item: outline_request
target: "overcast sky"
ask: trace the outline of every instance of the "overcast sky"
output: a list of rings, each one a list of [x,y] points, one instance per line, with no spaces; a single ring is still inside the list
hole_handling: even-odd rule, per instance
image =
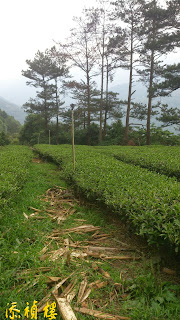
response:
[[[1,43],[0,48],[0,80],[15,79],[21,76],[21,70],[27,67],[25,60],[28,59],[33,59],[37,50],[44,50],[54,45],[53,39],[57,41],[64,39],[68,33],[69,28],[72,26],[72,17],[80,15],[84,6],[94,5],[97,1],[93,0],[89,1],[87,0],[0,0],[0,39]]]
[[[38,50],[44,51],[47,48],[49,48],[54,45],[53,39],[56,41],[62,41],[68,34],[69,29],[73,26],[72,20],[73,16],[80,16],[83,9],[85,7],[96,5],[96,0],[0,0],[0,78],[0,96],[10,100],[15,103],[21,104],[26,102],[31,94],[30,88],[25,88],[26,79],[21,74],[22,69],[26,70],[27,68],[26,59],[33,59]],[[120,70],[115,77],[113,85],[128,82],[128,71]],[[177,62],[177,56],[171,55],[168,62],[171,63]],[[77,80],[80,80],[81,76],[80,74],[76,73]]]

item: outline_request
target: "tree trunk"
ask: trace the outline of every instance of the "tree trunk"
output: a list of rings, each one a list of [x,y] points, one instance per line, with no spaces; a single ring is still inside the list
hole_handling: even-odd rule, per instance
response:
[[[88,114],[87,125],[90,126],[91,119],[90,118],[90,84],[89,75],[87,71],[87,104]]]
[[[148,104],[147,121],[147,131],[146,144],[149,145],[150,145],[151,142],[150,137],[150,123],[151,117],[152,101],[152,91],[153,83],[154,67],[154,50],[152,50],[151,54],[151,58],[150,75],[150,79],[148,93],[149,91],[148,100]]]
[[[83,129],[87,128],[86,127],[86,112],[84,108],[83,113]]]
[[[59,132],[59,110],[58,95],[57,81],[57,77],[55,80],[55,85],[56,93],[55,91],[56,97],[56,144],[58,144]]]
[[[101,89],[100,106],[100,123],[99,138],[100,143],[102,140],[102,118],[103,102],[103,95],[104,79],[104,35],[105,37],[104,32],[104,26],[103,29],[103,36],[102,51],[103,49],[101,57],[102,64],[101,67]]]
[[[47,94],[46,85],[44,82],[44,111],[45,125],[45,131],[48,136],[48,117],[47,102]]]
[[[109,71],[108,58],[106,58],[107,62],[106,78],[106,102],[105,109],[104,124],[103,137],[107,136],[106,135],[107,122],[108,108],[108,93],[109,87],[108,89],[109,85]]]
[[[152,101],[153,95],[152,90],[153,86],[154,70],[154,49],[151,49],[151,55],[150,72],[149,88],[148,91],[148,103],[147,120],[147,129],[146,144],[149,145],[151,144],[150,127],[151,114],[152,106]],[[155,22],[153,19],[153,25],[152,38],[152,42],[156,41],[155,40]],[[155,10],[156,8],[156,0],[153,1],[154,9]]]
[[[88,114],[87,125],[90,126],[90,120],[91,122],[90,115],[90,84],[89,69],[88,51],[87,42],[87,38],[86,41],[86,72],[87,88],[87,108]]]
[[[124,142],[122,143],[126,145],[128,143],[129,125],[130,110],[131,104],[132,86],[132,81],[133,63],[133,45],[134,27],[134,23],[132,18],[131,33],[131,46],[130,61],[130,65],[129,82],[128,100],[128,101],[126,117],[126,124],[125,133],[123,141]]]

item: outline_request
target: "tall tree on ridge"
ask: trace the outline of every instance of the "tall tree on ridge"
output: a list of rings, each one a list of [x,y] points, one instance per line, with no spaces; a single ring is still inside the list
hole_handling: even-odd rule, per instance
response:
[[[101,88],[100,89],[100,103],[99,108],[100,106],[99,115],[99,141],[101,142],[104,135],[105,135],[106,131],[105,126],[106,128],[106,119],[107,121],[106,113],[108,109],[108,89],[109,79],[112,78],[112,71],[116,62],[112,63],[112,51],[110,48],[109,44],[115,30],[115,26],[110,22],[110,5],[109,1],[103,0],[97,0],[98,6],[97,8],[93,8],[89,10],[89,15],[93,17],[92,20],[94,23],[94,31],[96,42],[98,57],[99,55],[98,63],[100,70],[100,79],[101,77],[100,84]],[[106,88],[104,91],[105,76],[106,78]],[[103,110],[104,112],[104,130],[103,127]],[[104,104],[104,95],[106,96],[105,100],[106,102]]]
[[[48,50],[48,53],[52,62],[50,73],[54,81],[54,92],[55,98],[54,96],[55,103],[54,101],[55,106],[56,126],[56,144],[58,144],[59,132],[59,120],[60,108],[64,103],[61,98],[61,95],[64,95],[65,91],[65,80],[70,77],[69,73],[69,69],[67,66],[67,57],[61,52],[57,51],[56,47],[55,46]]]
[[[57,90],[57,81],[58,77],[66,76],[67,72],[66,67],[58,62],[54,57],[55,49],[54,47],[49,50],[47,49],[44,53],[39,51],[35,55],[34,60],[26,60],[29,67],[26,71],[22,70],[22,75],[29,79],[29,81],[27,81],[27,85],[33,86],[42,90],[37,92],[37,99],[29,99],[31,100],[24,105],[24,107],[28,113],[41,113],[45,121],[45,130],[48,134],[48,124],[51,118],[56,114],[56,110],[58,101]],[[52,80],[55,80],[55,84],[53,84]]]
[[[149,0],[144,5],[144,9],[143,13],[144,17],[144,23],[142,31],[140,34],[143,44],[143,48],[140,52],[141,56],[141,61],[144,66],[144,70],[139,71],[142,77],[142,80],[148,84],[148,99],[147,122],[147,133],[146,144],[149,145],[150,143],[150,129],[152,106],[152,100],[155,96],[154,86],[156,82],[156,75],[161,62],[160,59],[173,49],[175,45],[172,41],[172,35],[173,31],[172,22],[172,17],[174,17],[174,11],[169,11],[167,7],[160,7],[157,0]]]
[[[128,98],[126,116],[126,125],[124,139],[124,144],[128,143],[129,123],[130,113],[132,96],[133,94],[132,90],[133,84],[133,73],[137,59],[136,54],[140,44],[139,39],[138,33],[141,28],[142,20],[142,6],[143,0],[131,0],[127,2],[124,0],[118,0],[113,3],[115,9],[113,15],[115,20],[119,20],[125,23],[125,28],[123,28],[124,32],[125,32],[124,36],[124,40],[125,44],[123,48],[122,43],[122,29],[117,27],[117,34],[114,40],[114,45],[120,49],[120,55],[124,58],[124,63],[123,60],[120,66],[121,67],[129,70],[129,79]],[[115,53],[118,55],[118,52]]]
[[[40,88],[43,90],[42,91],[38,93],[38,97],[42,102],[36,104],[35,100],[30,99],[32,100],[30,102],[25,104],[25,107],[28,111],[32,106],[32,111],[35,112],[41,112],[45,120],[45,126],[46,134],[48,131],[48,125],[50,114],[49,101],[50,97],[49,95],[51,89],[48,87],[48,83],[51,79],[50,73],[51,67],[51,60],[47,53],[47,50],[45,53],[38,51],[35,55],[35,56],[34,60],[26,60],[26,64],[27,63],[29,67],[28,69],[24,71],[24,69],[21,74],[30,80],[26,82],[27,84],[28,85],[33,86],[36,88]]]
[[[93,70],[96,64],[97,57],[96,56],[96,50],[93,37],[93,24],[92,17],[89,17],[85,8],[82,17],[74,17],[74,21],[78,27],[71,29],[71,33],[70,38],[67,39],[66,44],[59,43],[60,48],[71,62],[72,62],[72,66],[79,68],[84,73],[87,91],[87,112],[88,116],[87,125],[89,126],[91,122],[91,102],[90,89],[92,78],[98,73]]]
[[[94,32],[96,40],[97,51],[99,55],[99,60],[100,72],[101,80],[100,99],[99,122],[99,140],[101,143],[102,139],[103,118],[103,112],[104,80],[105,56],[108,40],[108,26],[108,10],[106,5],[107,1],[103,0],[98,0],[98,8],[94,9],[91,9],[89,13],[93,18],[94,24]]]

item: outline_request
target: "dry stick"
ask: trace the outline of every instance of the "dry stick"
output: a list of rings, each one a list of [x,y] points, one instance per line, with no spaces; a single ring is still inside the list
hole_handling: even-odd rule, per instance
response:
[[[88,288],[84,293],[83,297],[81,298],[80,303],[84,302],[89,296],[92,290],[91,288]]]
[[[72,228],[66,229],[61,233],[74,232],[82,232],[84,233],[93,231],[101,229],[99,228],[101,227],[96,227],[92,225],[83,225],[81,226]]]
[[[76,289],[74,288],[73,287],[72,291],[67,294],[66,298],[69,303],[73,300],[76,295]]]
[[[64,320],[77,320],[77,319],[69,303],[66,298],[61,298],[54,294],[53,295],[55,299],[60,313],[63,319]]]
[[[72,273],[67,277],[61,281],[61,282],[56,285],[55,286],[52,291],[52,292],[50,293],[55,294],[56,290],[58,290],[62,285],[64,283],[76,272],[74,272]]]
[[[64,255],[66,250],[63,248],[61,248],[52,253],[49,259],[50,261],[54,261],[58,259],[60,257]]]
[[[99,231],[96,231],[91,237],[91,238],[96,237],[99,233]]]
[[[23,212],[24,217],[27,219],[29,219],[29,216],[25,213]]]
[[[67,188],[60,186],[54,186],[58,189],[61,190],[62,189],[66,190]]]
[[[114,251],[115,249],[115,251],[119,249],[111,247],[104,247],[100,246],[102,247],[98,246],[100,247],[90,246],[85,246],[81,248],[86,248],[90,250],[91,251]]]
[[[29,207],[29,209],[30,209],[37,212],[42,212],[44,210],[37,209],[33,207]]]
[[[110,259],[125,260],[140,260],[141,258],[142,257],[137,257],[123,256],[105,256],[102,258],[106,259]]]
[[[93,238],[93,239],[88,241],[88,243],[93,244],[99,243],[101,241],[107,240],[107,237],[103,237],[99,238]]]
[[[82,307],[84,308],[80,308],[74,307],[75,311],[80,312],[84,314],[87,314],[101,319],[112,320],[127,320],[131,318],[127,317],[115,315],[113,315],[101,312],[102,311],[98,311],[86,308]]]
[[[32,216],[33,219],[38,220],[46,219],[46,217],[40,216]]]
[[[63,297],[61,298],[67,297],[67,296],[74,288],[77,282],[77,279],[76,279],[70,283],[63,291],[60,295],[59,297]]]
[[[85,279],[81,282],[79,291],[78,296],[78,302],[81,302],[82,299],[86,288],[87,286],[87,280]]]
[[[59,277],[47,276],[49,280],[47,280],[47,283],[51,283],[60,281],[61,277]]]
[[[90,238],[96,238],[94,239],[103,238],[101,237],[105,238],[111,236],[111,234],[98,234],[94,235]]]

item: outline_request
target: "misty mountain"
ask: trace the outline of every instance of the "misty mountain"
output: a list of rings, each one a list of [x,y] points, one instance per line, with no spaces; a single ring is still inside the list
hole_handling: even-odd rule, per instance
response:
[[[10,101],[19,106],[21,106],[28,101],[30,97],[34,98],[36,95],[36,90],[34,87],[28,86],[26,84],[27,79],[21,76],[20,78],[14,79],[10,79],[0,80],[0,96],[7,100],[8,101]]]
[[[3,110],[20,122],[23,123],[25,118],[27,114],[23,110],[21,106],[31,98],[29,97],[35,98],[37,89],[26,85],[26,81],[28,80],[23,77],[18,78],[20,79],[3,80],[5,81],[0,80],[0,109]],[[132,91],[134,91],[132,98],[132,102],[140,102],[147,105],[147,91],[146,87],[139,82],[135,82]],[[153,102],[160,101],[164,104],[168,104],[171,107],[180,107],[180,88],[172,93],[172,97],[164,97],[153,99]],[[119,93],[119,99],[123,100],[127,100],[128,96],[128,83],[122,83],[119,85],[111,85],[109,90]],[[68,106],[72,103],[76,103],[76,101],[71,98],[71,93],[68,95],[66,94],[64,106]],[[152,120],[159,125],[155,119]],[[125,123],[125,117],[122,122]]]
[[[1,97],[0,98],[0,109],[4,111],[9,115],[12,116],[22,124],[24,122],[26,115],[26,114],[23,109],[19,106],[13,103],[12,103]]]
[[[132,96],[132,101],[135,102],[139,102],[145,104],[147,104],[148,99],[147,98],[147,88],[140,83],[139,82],[135,83],[131,91],[135,93]],[[153,99],[153,103],[160,101],[163,104],[167,104],[171,107],[179,107],[180,109],[180,89],[174,91],[171,96],[167,97],[160,97]],[[109,87],[111,91],[119,93],[119,98],[122,100],[127,100],[128,98],[128,83],[126,83],[122,84]]]
[[[6,133],[11,135],[16,133],[20,133],[19,132],[21,128],[21,125],[19,121],[15,120],[13,116],[8,115],[4,110],[3,112],[0,108],[0,132],[4,131]]]
[[[133,85],[132,92],[133,92],[132,99],[133,102],[139,102],[137,103],[147,104],[148,100],[147,95],[147,89],[146,87],[142,85],[142,83],[137,82]],[[162,104],[166,104],[170,107],[175,107],[180,108],[180,89],[178,89],[171,94],[171,96],[167,97],[160,97],[153,99],[153,104],[155,105],[158,101]],[[128,98],[128,82],[123,84],[112,86],[111,85],[110,90],[119,94],[119,99],[122,100],[127,100]],[[168,131],[178,134],[179,132],[173,125],[168,127],[167,128]],[[157,126],[161,126],[162,124],[154,117],[152,117],[151,121],[151,125],[153,123]],[[135,119],[131,118],[130,122],[135,124],[136,123],[140,123],[146,126],[146,121],[138,121]],[[122,120],[122,121],[125,126],[125,117],[126,119],[125,115]],[[126,106],[124,109],[126,113]]]

